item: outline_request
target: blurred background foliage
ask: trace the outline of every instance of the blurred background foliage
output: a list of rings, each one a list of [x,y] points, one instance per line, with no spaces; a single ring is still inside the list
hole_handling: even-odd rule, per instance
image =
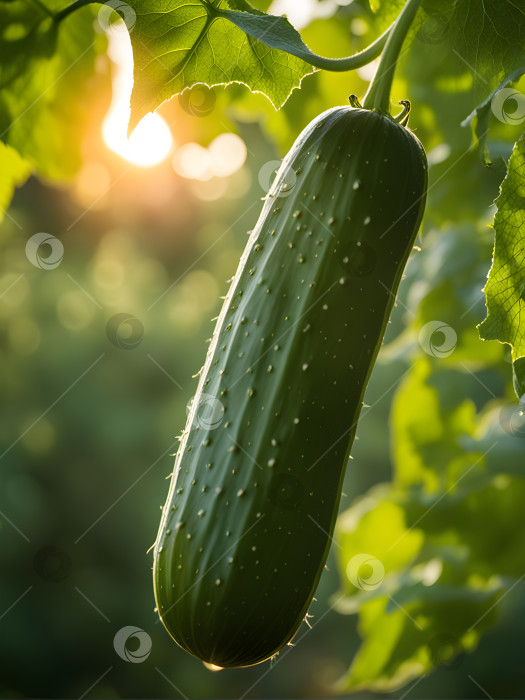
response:
[[[411,127],[425,144],[431,165],[428,208],[418,245],[412,256],[369,389],[345,483],[336,539],[312,608],[311,631],[303,624],[294,645],[270,664],[214,674],[173,644],[154,613],[149,549],[155,537],[176,446],[217,313],[276,166],[301,129],[320,111],[345,102],[350,92],[363,96],[374,66],[348,74],[318,73],[305,79],[278,113],[265,98],[238,85],[207,91],[199,88],[163,105],[159,111],[174,140],[168,157],[148,169],[133,165],[111,150],[100,135],[111,96],[109,77],[117,69],[105,52],[98,55],[91,104],[85,111],[80,171],[65,185],[33,177],[18,192],[0,230],[0,378],[3,398],[0,475],[0,697],[313,697],[364,689],[369,697],[516,697],[522,692],[523,615],[525,608],[522,504],[525,496],[524,426],[515,410],[509,356],[503,345],[480,341],[475,327],[485,316],[482,290],[491,260],[493,203],[518,129],[494,120],[488,138],[494,166],[487,169],[471,145],[471,132],[459,124],[477,104],[462,62],[448,51],[442,35],[418,34],[400,66],[393,97],[412,100]],[[272,12],[287,12],[311,49],[326,56],[349,55],[379,34],[366,3],[325,1],[300,4],[274,2]],[[117,630],[131,624],[149,633],[153,649],[145,663],[129,664],[115,654],[112,641]],[[42,230],[61,239],[64,259],[54,270],[38,269],[26,257],[26,240]],[[424,325],[437,320],[457,334],[452,353],[439,357],[443,337],[424,348],[419,333]],[[347,566],[357,552],[369,555],[369,570],[351,571]],[[379,587],[373,581],[375,561],[382,565]],[[137,320],[117,325],[116,315],[128,314]],[[370,587],[353,585],[356,575]],[[266,11],[270,2],[253,3]]]

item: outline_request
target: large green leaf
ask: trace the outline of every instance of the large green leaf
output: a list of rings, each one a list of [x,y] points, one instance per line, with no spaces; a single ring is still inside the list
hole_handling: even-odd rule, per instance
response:
[[[303,78],[315,70],[305,59],[310,53],[298,34],[284,17],[276,17],[256,11],[244,2],[228,2],[233,9],[218,9],[222,2],[203,0],[175,0],[168,5],[160,0],[134,0],[130,3],[136,13],[136,22],[131,33],[135,66],[135,85],[132,100],[132,127],[145,114],[156,109],[161,103],[195,84],[203,83],[209,86],[224,85],[234,82],[245,84],[251,91],[264,93],[278,109],[285,101],[293,89],[299,86]]]
[[[507,175],[501,187],[500,195],[496,201],[498,209],[494,220],[495,240],[493,262],[485,289],[487,310],[487,317],[479,327],[481,337],[486,340],[496,339],[511,346],[519,398],[525,393],[525,369],[522,362],[516,362],[525,356],[525,173],[525,136],[522,136],[516,144],[510,159]]]

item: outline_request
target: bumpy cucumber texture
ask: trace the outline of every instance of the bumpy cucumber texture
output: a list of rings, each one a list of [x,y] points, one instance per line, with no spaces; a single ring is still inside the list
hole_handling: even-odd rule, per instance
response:
[[[294,637],[308,610],[325,563],[338,510],[343,478],[369,375],[380,346],[407,258],[413,246],[423,213],[428,169],[423,148],[412,132],[388,116],[345,105],[325,111],[305,128],[284,160],[244,252],[219,316],[176,458],[175,467],[154,550],[154,588],[159,615],[168,632],[180,646],[203,661],[222,667],[245,667],[271,658]]]

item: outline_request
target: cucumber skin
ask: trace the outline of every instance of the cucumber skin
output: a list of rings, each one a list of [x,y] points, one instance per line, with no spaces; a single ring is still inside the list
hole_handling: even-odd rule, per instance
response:
[[[427,167],[424,149],[413,133],[392,119],[367,110],[345,106],[330,109],[313,120],[300,135],[281,166],[245,250],[218,319],[180,446],[154,550],[154,591],[160,618],[173,639],[183,648],[205,662],[222,667],[241,667],[256,664],[273,656],[294,637],[307,612],[326,561],[337,514],[344,474],[368,378],[384,335],[399,283],[419,228],[426,198]],[[198,416],[201,394],[218,398],[225,408],[220,427],[200,427]],[[298,178],[292,192],[281,190],[294,171]]]

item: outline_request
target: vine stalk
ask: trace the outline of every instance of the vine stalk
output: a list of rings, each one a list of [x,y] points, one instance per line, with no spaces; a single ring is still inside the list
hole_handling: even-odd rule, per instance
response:
[[[71,5],[67,6],[59,12],[55,14],[54,18],[56,22],[59,22],[66,18],[68,15],[81,8],[89,4],[92,4],[94,0],[75,0]]]
[[[385,47],[382,53],[378,68],[363,101],[363,107],[385,115],[389,115],[390,96],[396,65],[400,55],[403,43],[418,10],[422,0],[408,0],[394,23],[387,39]]]
[[[373,42],[363,50],[351,56],[342,58],[327,58],[315,55],[310,55],[307,60],[314,66],[320,69],[336,72],[350,71],[365,66],[379,56],[385,47],[390,34],[393,28],[394,24],[389,27]]]

